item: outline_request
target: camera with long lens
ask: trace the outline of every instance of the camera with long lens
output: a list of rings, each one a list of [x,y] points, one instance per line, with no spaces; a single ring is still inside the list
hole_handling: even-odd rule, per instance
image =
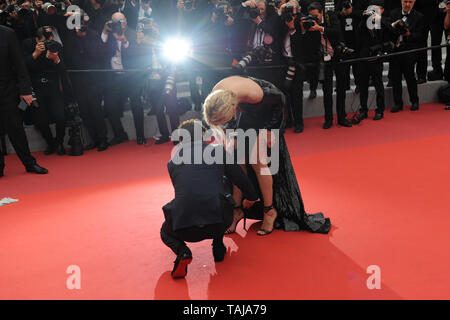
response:
[[[380,56],[388,54],[394,51],[395,47],[395,45],[392,41],[388,41],[380,44],[375,45],[369,48],[371,57],[372,56]]]
[[[347,10],[351,8],[352,6],[351,1],[347,0],[345,0],[342,4],[343,9],[346,9]]]
[[[251,7],[247,7],[247,12],[249,19],[255,19],[259,16],[260,16],[261,12],[260,14],[260,9],[258,7],[252,8]]]
[[[83,145],[81,136],[82,128],[82,124],[83,122],[80,116],[79,108],[77,103],[69,103],[65,109],[66,121],[66,125],[69,129],[69,141],[68,143],[71,147],[68,155],[74,156],[78,156],[83,155]]]
[[[319,23],[319,22],[318,18],[314,15],[308,15],[302,18],[302,20],[303,26],[305,30],[305,32],[308,32],[310,28],[314,26],[316,24],[314,23]]]
[[[255,61],[261,64],[264,64],[272,61],[273,57],[273,52],[271,48],[268,46],[264,45],[255,48],[252,50],[239,61],[237,65],[233,67],[238,70],[242,70],[244,69],[250,64]]]
[[[111,20],[107,22],[107,26],[112,29],[111,30],[111,31],[113,34],[122,35],[123,31],[122,26],[120,21],[112,20]]]
[[[287,89],[291,88],[293,82],[295,77],[296,71],[296,63],[294,59],[295,58],[289,57],[287,61],[287,69],[283,85],[283,87]]]
[[[281,18],[283,22],[291,22],[296,14],[295,9],[298,7],[290,6],[285,6],[281,15]]]
[[[24,18],[29,12],[29,10],[25,8],[22,8],[16,4],[10,4],[5,7],[4,11],[2,11],[2,15],[6,18],[12,14],[12,13],[16,12],[18,16]]]

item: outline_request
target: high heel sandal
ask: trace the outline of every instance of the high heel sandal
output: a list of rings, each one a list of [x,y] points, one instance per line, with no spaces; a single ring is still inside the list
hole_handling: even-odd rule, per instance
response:
[[[258,236],[264,236],[268,235],[272,233],[274,229],[274,227],[273,226],[271,231],[265,230],[267,229],[260,228],[257,233]],[[273,209],[274,209],[273,204],[269,206],[264,206],[263,209],[264,215]],[[276,220],[276,215],[275,218]]]
[[[244,213],[242,211],[242,216],[241,214],[235,224],[235,228],[233,232],[229,227],[224,234],[227,235],[234,234],[236,231],[237,226],[239,222],[243,219],[244,219],[244,231],[246,228],[246,218]],[[243,209],[242,206],[237,206],[232,209],[236,210],[239,209]],[[233,223],[234,221],[234,216],[233,218]]]

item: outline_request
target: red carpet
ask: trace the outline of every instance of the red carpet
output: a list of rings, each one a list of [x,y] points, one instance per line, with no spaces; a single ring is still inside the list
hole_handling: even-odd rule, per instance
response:
[[[50,169],[50,174],[45,176],[27,174],[15,155],[6,156],[5,177],[0,179],[0,197],[18,198],[19,202],[0,207],[0,299],[439,299],[450,299],[450,240],[449,225],[450,155],[450,113],[437,104],[423,105],[419,112],[404,111],[397,114],[386,113],[386,118],[378,122],[367,120],[351,129],[334,127],[327,131],[321,129],[322,118],[306,119],[304,133],[300,135],[287,134],[287,140],[308,212],[322,211],[331,219],[333,226],[329,235],[276,231],[268,237],[256,237],[258,223],[254,223],[247,232],[239,225],[237,234],[225,238],[228,253],[224,262],[214,264],[210,240],[190,245],[194,258],[185,280],[172,280],[170,275],[175,255],[160,242],[159,231],[163,218],[161,207],[172,198],[173,192],[166,167],[172,145],[138,147],[134,141],[114,147],[103,153],[91,151],[80,157],[35,154],[40,164]],[[67,267],[77,265],[81,270],[81,290],[66,289]],[[369,290],[366,285],[369,265],[378,265],[381,270],[381,290]]]

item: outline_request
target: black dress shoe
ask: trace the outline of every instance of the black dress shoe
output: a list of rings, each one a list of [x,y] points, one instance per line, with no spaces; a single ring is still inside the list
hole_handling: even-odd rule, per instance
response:
[[[146,137],[138,137],[136,141],[138,145],[145,145],[147,142],[145,138]]]
[[[4,176],[4,172],[3,169],[4,168],[0,169],[0,178]]]
[[[403,110],[403,106],[397,106],[393,107],[390,111],[392,113],[396,113],[402,110]]]
[[[219,262],[223,261],[225,257],[226,251],[227,250],[223,243],[217,244],[213,241],[212,248],[213,255],[214,259],[215,262]]]
[[[161,137],[157,140],[156,140],[155,144],[158,145],[165,143],[170,141],[170,137]]]
[[[294,133],[302,133],[304,130],[304,126],[303,124],[299,124],[295,126]]]
[[[428,81],[424,78],[420,78],[417,80],[417,84],[423,84],[427,82]]]
[[[48,144],[47,147],[44,152],[45,155],[49,155],[53,154],[56,150],[56,145],[54,144]]]
[[[83,147],[83,150],[86,151],[92,150],[96,148],[97,148],[97,143],[92,143],[90,144],[89,144]]]
[[[383,113],[377,112],[374,117],[373,120],[381,120],[384,116],[384,114]]]
[[[40,166],[36,163],[36,164],[26,167],[26,171],[30,173],[43,174],[47,174],[48,172],[48,170]]]
[[[356,94],[359,94],[360,93],[360,89],[359,86],[356,86],[355,91]]]
[[[103,141],[99,143],[97,147],[97,151],[99,152],[104,151],[107,149],[108,149],[108,143],[105,141]]]
[[[184,278],[187,274],[187,267],[192,261],[192,254],[190,250],[187,247],[179,254],[174,262],[174,267],[171,273],[172,277],[175,278]]]
[[[57,145],[56,150],[57,154],[61,156],[66,154],[66,151],[63,145],[62,144],[58,144],[60,145]]]
[[[345,127],[352,127],[352,124],[346,119],[342,119],[344,120],[339,120],[338,123],[338,125]]]
[[[332,124],[332,120],[330,120],[326,121],[323,125],[323,129],[327,129],[331,128],[333,123]]]
[[[411,111],[415,111],[419,110],[419,104],[417,103],[413,103],[410,109]]]
[[[388,80],[388,82],[386,86],[386,87],[390,88],[388,87],[393,87],[393,84],[391,80]]]
[[[357,115],[355,119],[357,123],[361,122],[363,120],[368,118],[368,114],[367,111],[360,111]]]
[[[317,96],[317,91],[315,90],[311,90],[310,92],[309,99],[315,99]]]
[[[117,145],[122,143],[128,141],[128,137],[124,137],[126,136],[122,137],[115,137],[109,142],[107,143],[111,146]]]

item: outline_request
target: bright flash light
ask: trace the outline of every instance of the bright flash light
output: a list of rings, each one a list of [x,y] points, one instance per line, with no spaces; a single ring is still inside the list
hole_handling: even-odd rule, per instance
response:
[[[163,48],[164,56],[169,60],[173,62],[180,62],[184,60],[192,54],[192,49],[190,41],[186,39],[180,38],[173,38],[166,41]]]

